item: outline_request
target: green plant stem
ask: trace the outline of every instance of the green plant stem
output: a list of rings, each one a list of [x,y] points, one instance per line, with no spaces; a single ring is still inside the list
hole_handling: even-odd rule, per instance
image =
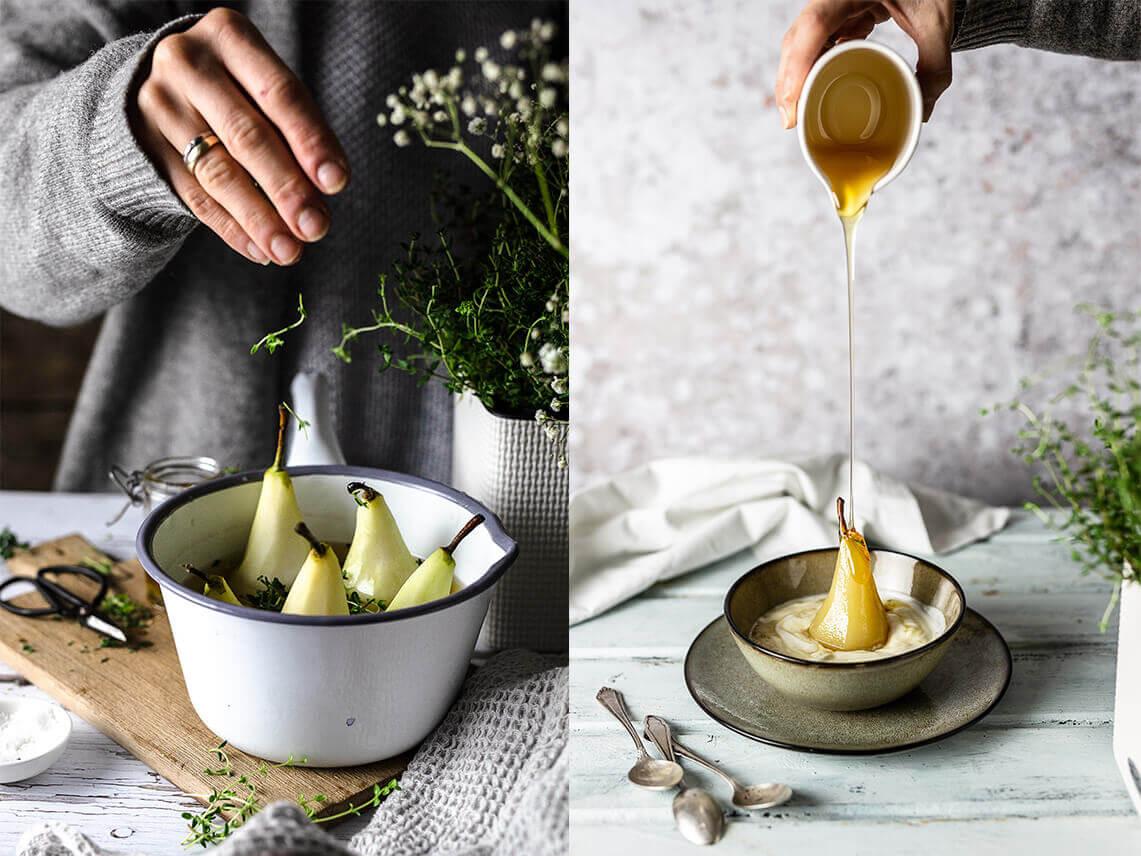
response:
[[[434,140],[421,132],[424,144],[431,148],[446,149],[462,153],[485,174],[512,203],[550,246],[565,257],[569,257],[569,251],[558,235],[544,224],[518,195],[482,158],[463,141],[448,141]]]

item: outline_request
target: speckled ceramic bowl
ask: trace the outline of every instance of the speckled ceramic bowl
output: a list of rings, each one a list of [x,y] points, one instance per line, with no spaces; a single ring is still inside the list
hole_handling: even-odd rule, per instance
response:
[[[776,690],[799,703],[818,709],[840,711],[864,710],[889,703],[914,689],[939,663],[962,621],[966,606],[962,588],[947,572],[921,559],[893,551],[873,550],[875,580],[880,591],[906,594],[943,612],[945,631],[927,644],[894,656],[862,662],[824,662],[808,660],[770,650],[750,640],[748,633],[758,618],[771,608],[792,599],[825,593],[830,585],[837,557],[837,549],[821,549],[778,558],[747,572],[731,586],[724,601],[724,613],[734,641],[753,670]]]

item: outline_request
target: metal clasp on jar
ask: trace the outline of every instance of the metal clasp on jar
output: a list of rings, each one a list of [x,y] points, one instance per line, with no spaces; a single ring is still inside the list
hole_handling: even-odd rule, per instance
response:
[[[106,524],[111,526],[118,522],[131,506],[142,505],[148,512],[153,504],[170,498],[190,487],[216,478],[224,472],[217,460],[207,456],[171,456],[153,461],[141,470],[127,471],[115,464],[110,468],[109,476],[128,497],[128,501],[114,518]]]

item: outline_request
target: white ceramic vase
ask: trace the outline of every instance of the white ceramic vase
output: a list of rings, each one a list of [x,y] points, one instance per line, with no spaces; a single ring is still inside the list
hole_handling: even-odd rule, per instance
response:
[[[1126,580],[1122,585],[1119,610],[1119,640],[1117,657],[1113,741],[1114,756],[1136,811],[1141,815],[1141,584],[1126,564]]]
[[[493,510],[519,545],[519,557],[496,588],[478,645],[483,652],[522,647],[543,652],[561,652],[567,649],[568,547],[568,470],[558,468],[554,444],[534,419],[504,417],[489,412],[475,396],[467,394],[455,398],[452,485]]]

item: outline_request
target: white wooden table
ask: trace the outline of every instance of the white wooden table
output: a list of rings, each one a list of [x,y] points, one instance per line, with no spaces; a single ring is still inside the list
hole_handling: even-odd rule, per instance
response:
[[[1111,746],[1116,627],[1101,635],[1097,626],[1110,589],[1105,581],[1080,575],[1068,555],[1037,520],[1020,513],[1013,524],[990,540],[936,560],[963,584],[969,604],[994,622],[1013,649],[1013,681],[1000,705],[980,723],[943,741],[906,753],[867,757],[842,757],[805,754],[763,745],[729,731],[705,715],[688,694],[683,681],[683,658],[693,637],[721,612],[723,595],[732,581],[756,562],[743,554],[649,590],[642,596],[571,630],[572,851],[577,854],[692,854],[693,848],[673,829],[669,794],[643,792],[624,781],[634,755],[630,738],[593,698],[600,685],[621,689],[635,721],[652,712],[668,718],[686,743],[724,766],[744,783],[783,781],[797,792],[792,803],[768,813],[733,812],[719,852],[759,854],[830,852],[894,854],[1141,854],[1141,822],[1132,809],[1114,763]],[[727,806],[727,788],[689,766],[686,775],[701,781]]]
[[[28,781],[0,787],[0,853],[11,854],[24,831],[39,821],[64,822],[81,830],[100,847],[132,853],[169,854],[184,852],[180,844],[187,832],[181,812],[200,809],[199,804],[77,716],[72,715],[73,733],[66,752],[50,770]],[[134,556],[134,537],[143,515],[135,508],[113,527],[104,525],[122,506],[123,498],[111,495],[79,495],[0,491],[0,527],[8,525],[21,539],[34,543],[74,532],[82,534],[96,547],[120,560]],[[34,687],[24,684],[10,667],[0,661],[0,696],[48,697]],[[344,841],[366,824],[371,812],[359,818],[349,818],[327,830]]]

